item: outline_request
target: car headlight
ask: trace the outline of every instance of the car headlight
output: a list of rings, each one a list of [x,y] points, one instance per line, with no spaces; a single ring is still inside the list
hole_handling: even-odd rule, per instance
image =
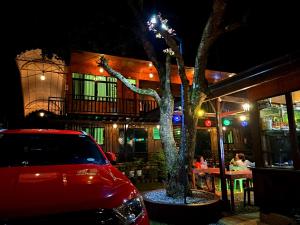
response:
[[[139,194],[138,196],[132,199],[126,201],[121,205],[118,207],[114,209],[114,211],[119,219],[125,224],[131,224],[135,222],[144,212],[144,205],[142,197]]]

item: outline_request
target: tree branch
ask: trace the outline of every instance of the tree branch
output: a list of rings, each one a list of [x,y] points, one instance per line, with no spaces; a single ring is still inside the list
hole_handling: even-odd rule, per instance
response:
[[[107,73],[114,77],[115,77],[121,81],[126,86],[131,90],[136,93],[143,95],[145,95],[152,96],[157,102],[160,107],[161,102],[161,98],[160,97],[156,91],[152,89],[142,89],[137,87],[133,85],[120,73],[111,68],[108,64],[108,62],[104,55],[101,55],[99,59],[98,65],[104,68]]]
[[[148,29],[143,21],[143,18],[140,12],[141,10],[142,9],[139,10],[136,8],[133,2],[133,0],[128,0],[128,4],[132,11],[136,19],[139,29],[134,31],[140,38],[142,42],[143,47],[148,57],[153,64],[156,69],[157,69],[159,78],[161,78],[162,74],[164,74],[164,68],[163,64],[159,61],[157,56],[153,45],[146,35],[148,33]]]

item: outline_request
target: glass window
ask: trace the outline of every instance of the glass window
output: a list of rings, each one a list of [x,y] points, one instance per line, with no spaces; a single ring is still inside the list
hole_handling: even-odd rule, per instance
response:
[[[161,139],[160,136],[160,132],[158,128],[154,127],[153,130],[153,139],[156,140],[160,140]]]
[[[89,128],[84,128],[84,130],[94,138],[98,144],[103,145],[104,143],[105,136],[104,133],[104,128],[102,127],[87,127]]]
[[[99,76],[90,75],[86,74],[73,73],[72,75],[73,81],[73,94],[75,99],[95,100],[102,101],[116,101],[117,95],[117,79],[113,77]]]
[[[225,130],[224,133],[224,144],[232,144],[234,143],[233,134],[232,130]]]
[[[270,167],[284,167],[289,168],[293,167],[291,143],[287,111],[285,95],[282,95],[269,98],[258,101],[258,105],[260,117],[261,143],[265,166]]]
[[[300,90],[298,91],[292,92],[292,96],[293,104],[294,114],[296,129],[297,139],[298,149],[300,149]]]
[[[105,163],[105,159],[99,150],[96,144],[92,139],[85,135],[73,135],[39,134],[1,134],[0,139],[0,147],[1,151],[0,160],[0,166],[5,166],[44,165],[54,165],[92,163],[95,164],[101,164]]]

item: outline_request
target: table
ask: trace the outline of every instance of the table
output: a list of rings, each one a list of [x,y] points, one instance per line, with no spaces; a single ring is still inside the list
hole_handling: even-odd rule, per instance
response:
[[[234,180],[237,179],[242,178],[246,178],[246,182],[249,182],[250,179],[252,179],[252,171],[249,169],[245,169],[247,170],[233,171],[225,171],[225,178],[229,180],[230,185],[231,203],[231,207],[232,211],[235,211],[234,192]],[[206,175],[211,176],[213,177],[212,182],[212,192],[216,192],[215,191],[214,177],[220,177],[220,169],[218,168],[208,168],[206,169],[194,169],[192,174],[193,174],[192,178],[192,182],[193,188],[196,188],[195,181],[195,174],[201,173],[205,173]]]

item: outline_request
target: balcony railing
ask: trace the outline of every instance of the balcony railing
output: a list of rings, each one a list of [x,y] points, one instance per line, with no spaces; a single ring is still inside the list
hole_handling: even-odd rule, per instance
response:
[[[141,116],[150,111],[157,109],[157,105],[156,101],[152,100],[127,99],[123,98],[99,97],[94,96],[78,95],[67,95],[66,98],[49,97],[48,102],[48,110],[58,115],[75,114],[93,114],[110,115],[133,116]]]

